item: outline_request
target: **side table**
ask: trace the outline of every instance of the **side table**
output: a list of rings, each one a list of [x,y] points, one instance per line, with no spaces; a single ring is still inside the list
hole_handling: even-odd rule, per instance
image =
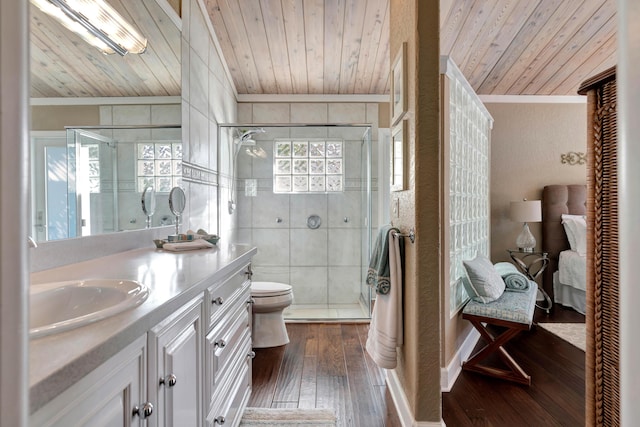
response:
[[[548,252],[538,251],[529,252],[516,249],[508,249],[507,251],[517,268],[531,280],[534,281],[540,276],[547,267],[549,263]],[[538,286],[538,291],[542,296],[544,300],[544,306],[536,303],[536,307],[543,309],[548,315],[552,307],[552,300],[542,287]]]

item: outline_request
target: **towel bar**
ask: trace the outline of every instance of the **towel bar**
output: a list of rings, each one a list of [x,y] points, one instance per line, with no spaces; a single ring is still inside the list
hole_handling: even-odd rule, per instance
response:
[[[408,234],[402,233],[395,233],[395,236],[402,237],[407,237],[410,239],[411,243],[415,243],[415,229],[411,227]]]

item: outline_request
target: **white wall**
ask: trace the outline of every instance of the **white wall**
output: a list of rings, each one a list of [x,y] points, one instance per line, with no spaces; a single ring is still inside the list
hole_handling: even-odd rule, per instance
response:
[[[218,232],[218,211],[217,207],[218,191],[223,195],[228,192],[228,182],[219,179],[218,173],[226,173],[218,165],[218,123],[234,122],[236,118],[236,98],[234,88],[228,77],[215,41],[212,37],[205,7],[201,0],[185,0],[183,4],[182,53],[182,133],[184,144],[183,181],[187,196],[187,205],[184,214],[186,220],[181,231],[203,229],[211,233]],[[221,220],[220,230],[228,229],[224,216]],[[223,239],[220,244],[228,242],[229,236],[220,233]]]
[[[618,118],[619,140],[619,193],[620,223],[619,227],[620,245],[620,343],[621,357],[620,361],[621,393],[621,425],[626,427],[636,425],[640,417],[640,407],[637,403],[637,397],[640,393],[640,333],[638,327],[640,323],[640,311],[637,306],[640,301],[640,288],[638,284],[637,254],[640,250],[640,223],[637,218],[640,207],[640,123],[638,119],[640,115],[640,41],[637,23],[640,18],[640,3],[636,0],[618,0],[619,11],[618,16],[619,27],[618,78],[619,108]]]

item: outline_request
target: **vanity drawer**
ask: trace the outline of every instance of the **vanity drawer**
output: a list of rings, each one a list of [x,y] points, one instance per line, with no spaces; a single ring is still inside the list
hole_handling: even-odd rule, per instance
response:
[[[219,427],[220,425],[231,426],[237,426],[239,423],[250,396],[251,390],[252,362],[252,358],[248,355],[251,351],[251,345],[249,340],[243,344],[241,354],[238,358],[238,362],[229,376],[216,390],[210,410],[206,420],[207,427]]]
[[[207,331],[215,324],[215,320],[230,307],[234,306],[235,301],[245,289],[250,287],[250,283],[247,265],[241,269],[224,280],[213,285],[207,288],[207,314],[209,321]]]
[[[251,350],[251,339],[249,323],[250,322],[249,309],[243,306],[224,318],[206,337],[205,346],[206,355],[205,364],[205,392],[211,406],[214,395],[231,371],[242,363]]]

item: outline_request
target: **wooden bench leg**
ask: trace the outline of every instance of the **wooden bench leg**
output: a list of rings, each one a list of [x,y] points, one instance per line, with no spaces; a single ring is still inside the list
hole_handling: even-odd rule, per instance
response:
[[[487,342],[487,345],[481,349],[461,366],[465,370],[475,372],[527,385],[531,385],[531,378],[518,364],[504,348],[503,345],[520,333],[522,329],[508,328],[496,337],[479,320],[471,318],[467,318],[480,333]],[[480,364],[484,359],[494,352],[498,354],[509,370],[492,367]]]

